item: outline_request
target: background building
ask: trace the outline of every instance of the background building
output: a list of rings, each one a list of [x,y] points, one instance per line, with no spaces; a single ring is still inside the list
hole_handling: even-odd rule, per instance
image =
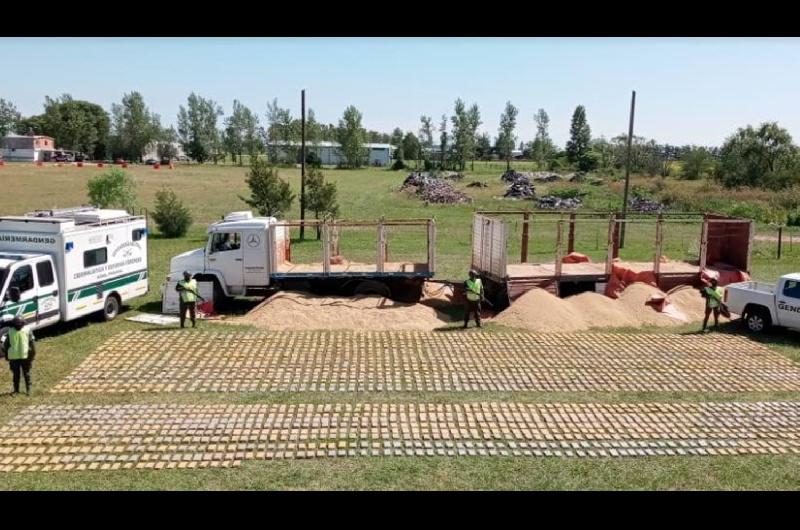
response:
[[[50,155],[55,149],[54,138],[47,136],[33,136],[9,135],[0,139],[0,153],[3,159],[13,161],[44,161],[50,159]]]

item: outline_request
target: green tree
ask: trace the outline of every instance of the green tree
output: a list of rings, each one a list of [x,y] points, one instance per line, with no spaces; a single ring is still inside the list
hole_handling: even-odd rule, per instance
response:
[[[591,158],[589,154],[591,138],[591,131],[587,121],[585,108],[581,105],[576,107],[573,115],[570,130],[570,139],[567,143],[566,152],[569,162],[577,166],[579,170],[588,171],[587,166],[591,165]]]
[[[440,135],[440,169],[444,170],[446,167],[448,156],[448,140],[449,138],[447,130],[447,116],[443,114],[440,123],[439,131]]]
[[[56,145],[61,148],[82,152],[95,159],[104,159],[107,153],[110,127],[110,121],[108,113],[101,106],[85,101],[74,100],[69,94],[64,94],[61,98],[53,99],[49,97],[45,98],[44,112],[40,117],[36,133],[53,137]]]
[[[682,165],[681,178],[692,180],[704,178],[709,175],[713,168],[713,158],[707,149],[700,147],[692,146],[689,150],[684,153],[681,159]]]
[[[749,186],[763,186],[776,187],[771,181],[781,174],[780,182],[788,183],[787,174],[800,173],[797,147],[793,144],[791,136],[787,130],[780,127],[774,121],[761,124],[757,129],[749,125],[745,128],[740,128],[723,143],[720,153],[719,177],[726,187]]]
[[[514,132],[516,125],[516,118],[518,114],[517,108],[509,101],[506,105],[505,109],[500,118],[499,134],[497,141],[498,154],[507,161],[507,171],[511,168],[511,162],[512,153],[516,143],[516,136],[514,136]]]
[[[292,119],[291,112],[288,108],[281,108],[278,104],[277,98],[267,105],[267,117],[268,125],[267,129],[268,151],[268,156],[273,163],[279,163],[283,162],[294,163],[298,160],[299,147],[295,144],[300,141],[300,132],[298,122]]]
[[[277,169],[258,158],[253,158],[250,162],[250,168],[246,177],[246,181],[251,193],[250,198],[238,197],[250,206],[257,209],[260,215],[270,217],[280,217],[290,208],[295,196],[291,189],[289,183],[279,178]]]
[[[420,158],[420,143],[414,132],[409,132],[405,134],[402,143],[402,147],[403,153],[406,159],[418,161]]]
[[[477,104],[473,104],[468,111],[463,101],[460,98],[455,101],[454,115],[451,119],[453,126],[453,161],[457,168],[463,171],[466,165],[467,160],[474,160],[476,141],[476,133],[480,123],[480,113]]]
[[[97,176],[90,179],[87,183],[88,193],[88,197],[91,204],[100,208],[119,208],[132,212],[136,202],[135,183],[130,175],[124,171],[118,168],[112,168],[107,171]]]
[[[160,125],[160,118],[157,114],[151,113],[145,104],[141,94],[135,91],[123,96],[121,104],[112,104],[112,153],[116,156],[132,159],[141,160],[148,146],[157,141],[162,133],[162,129]]]
[[[534,116],[537,132],[531,147],[531,154],[533,158],[537,163],[539,168],[543,168],[548,166],[551,159],[554,155],[556,151],[555,147],[549,135],[549,126],[550,120],[548,115],[545,110],[540,108]]]
[[[167,238],[175,238],[184,236],[193,222],[191,214],[174,192],[173,190],[164,187],[155,194],[155,209],[153,213],[153,218],[160,232]]]
[[[339,209],[337,198],[337,188],[335,183],[325,181],[322,171],[317,168],[311,168],[306,177],[306,198],[307,208],[314,213],[315,219],[333,219],[338,215]],[[319,224],[316,229],[318,241],[322,237]]]
[[[316,121],[313,109],[308,110],[306,122],[306,142],[315,147],[319,145],[319,142],[323,140],[323,136],[322,125]]]
[[[16,133],[24,135],[44,135],[45,125],[44,115],[36,115],[25,118],[21,118],[17,123],[16,128]]]
[[[238,154],[239,166],[243,164],[243,154],[246,153],[250,156],[257,156],[262,149],[260,137],[258,130],[259,128],[257,115],[237,100],[234,100],[232,115],[225,120],[225,127],[223,135],[223,143],[227,152],[229,153],[234,161]]]
[[[177,143],[177,133],[173,127],[168,128],[163,130],[156,147],[157,151],[157,156],[161,159],[167,158],[171,160],[177,158],[178,154],[178,150],[175,144]]]
[[[396,147],[401,147],[404,136],[404,133],[399,127],[394,129],[389,139],[390,144]]]
[[[213,100],[202,98],[193,92],[188,96],[187,107],[180,105],[178,116],[178,135],[183,148],[187,155],[201,163],[213,158],[215,161],[221,145],[219,131],[217,127],[217,118],[223,114],[222,109]]]
[[[363,145],[365,142],[366,132],[361,123],[362,115],[354,106],[350,106],[344,111],[343,118],[339,120],[339,125],[337,131],[337,139],[347,167],[354,168],[361,167],[364,163],[366,158]]]
[[[490,156],[492,149],[491,139],[488,133],[483,133],[477,137],[476,142],[476,157],[480,160],[488,160]]]
[[[2,137],[17,131],[18,125],[21,119],[21,115],[17,110],[13,103],[4,99],[0,98],[0,137]]]
[[[433,126],[431,117],[422,115],[420,119],[421,125],[419,132],[419,135],[423,159],[426,161],[430,160],[430,157],[433,145]]]

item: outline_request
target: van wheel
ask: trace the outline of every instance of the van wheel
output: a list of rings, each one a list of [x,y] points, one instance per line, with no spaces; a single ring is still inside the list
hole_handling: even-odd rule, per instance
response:
[[[112,321],[116,318],[119,313],[120,309],[120,301],[116,295],[109,295],[106,299],[103,310],[103,317],[104,321],[108,322]]]
[[[771,324],[771,318],[769,314],[766,310],[759,308],[749,310],[745,318],[745,322],[748,332],[753,333],[760,333],[767,330]]]

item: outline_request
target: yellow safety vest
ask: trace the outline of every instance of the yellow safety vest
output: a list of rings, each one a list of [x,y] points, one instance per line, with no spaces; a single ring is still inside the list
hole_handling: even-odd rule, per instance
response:
[[[11,328],[8,333],[8,339],[9,343],[8,356],[8,360],[23,360],[28,358],[30,337],[30,329],[28,326],[24,326],[21,330],[17,331],[15,328]]]
[[[480,278],[478,278],[473,281],[472,279],[466,279],[466,285],[467,289],[466,294],[467,300],[475,302],[481,299],[482,282]]]
[[[721,301],[723,297],[723,289],[719,286],[715,288],[705,287],[705,291],[708,296],[708,307],[713,308],[719,307]]]
[[[182,302],[187,303],[196,302],[196,295],[193,293],[197,292],[197,281],[193,279],[188,281],[180,280],[179,283],[183,288],[180,292],[180,297]]]

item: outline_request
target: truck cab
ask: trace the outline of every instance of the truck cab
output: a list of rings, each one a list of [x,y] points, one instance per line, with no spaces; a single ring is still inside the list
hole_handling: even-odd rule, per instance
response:
[[[48,255],[34,254],[18,254],[4,252],[0,254],[0,328],[18,315],[34,328],[44,327],[59,321],[60,317],[59,283],[52,258]]]
[[[208,236],[205,247],[189,251],[171,258],[169,280],[179,280],[183,271],[189,271],[197,280],[214,282],[216,299],[219,295],[226,296],[245,295],[250,292],[266,288],[270,283],[270,224],[278,221],[272,217],[266,218],[254,217],[250,211],[229,213],[222,221],[210,225],[207,232]]]

